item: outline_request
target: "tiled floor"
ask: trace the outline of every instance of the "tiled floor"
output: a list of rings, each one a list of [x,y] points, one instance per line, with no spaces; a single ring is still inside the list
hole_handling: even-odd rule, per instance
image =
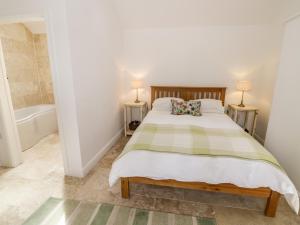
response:
[[[263,212],[265,201],[260,199],[228,195],[187,190],[167,188],[161,188],[152,186],[136,185],[132,186],[131,200],[125,200],[120,197],[120,183],[112,188],[108,188],[108,177],[111,165],[113,161],[121,151],[127,139],[123,138],[112,148],[98,164],[94,170],[89,173],[84,179],[65,177],[63,173],[63,168],[60,150],[59,139],[57,135],[51,135],[43,140],[37,145],[24,153],[24,163],[18,167],[13,169],[0,168],[0,225],[19,225],[46,200],[50,196],[56,197],[115,204],[177,213],[197,215],[209,217],[216,217],[218,225],[287,225],[300,224],[300,216],[295,215],[289,208],[284,200],[281,201],[276,219],[263,216]]]

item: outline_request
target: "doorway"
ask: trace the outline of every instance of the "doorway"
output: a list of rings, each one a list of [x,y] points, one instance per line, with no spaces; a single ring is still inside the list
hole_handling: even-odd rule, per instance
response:
[[[47,149],[53,144],[53,148],[57,150],[57,145],[59,141],[58,130],[58,126],[50,66],[45,22],[41,19],[39,20],[33,20],[19,21],[15,23],[0,24],[0,39],[2,48],[0,48],[1,68],[1,90],[0,97],[1,101],[0,114],[0,118],[1,122],[0,127],[0,162],[2,166],[14,167],[22,162],[22,158],[26,158],[30,151],[30,158],[38,157],[42,154],[34,147],[46,139]],[[39,148],[43,149],[41,145]]]

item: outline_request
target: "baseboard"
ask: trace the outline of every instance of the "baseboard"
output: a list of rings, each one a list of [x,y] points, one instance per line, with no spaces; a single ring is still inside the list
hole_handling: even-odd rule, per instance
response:
[[[112,146],[116,143],[121,136],[123,132],[123,129],[122,129],[118,131],[109,141],[92,159],[83,167],[83,172],[82,170],[83,177],[87,175],[91,169],[93,169],[95,166],[108,150],[110,150]]]
[[[263,145],[264,145],[265,140],[255,133],[254,135],[255,139]]]

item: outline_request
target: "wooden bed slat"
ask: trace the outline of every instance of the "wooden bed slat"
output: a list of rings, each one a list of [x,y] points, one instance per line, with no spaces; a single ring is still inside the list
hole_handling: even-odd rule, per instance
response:
[[[165,97],[173,97],[182,98],[187,101],[190,100],[207,98],[221,100],[224,106],[226,88],[224,87],[182,87],[160,86],[151,86],[151,106],[155,99]]]

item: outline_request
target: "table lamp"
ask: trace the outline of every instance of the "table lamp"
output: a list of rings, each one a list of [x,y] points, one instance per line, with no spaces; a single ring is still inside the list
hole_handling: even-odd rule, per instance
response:
[[[143,86],[143,84],[142,80],[133,80],[131,84],[132,89],[136,89],[136,98],[135,103],[139,103],[141,101],[137,98],[139,97],[138,94],[139,88],[140,90]]]
[[[245,107],[244,102],[243,104],[244,96],[244,92],[246,91],[250,91],[252,87],[251,82],[246,80],[242,81],[238,81],[236,86],[237,90],[242,91],[242,96],[241,103],[237,106],[241,107]]]

